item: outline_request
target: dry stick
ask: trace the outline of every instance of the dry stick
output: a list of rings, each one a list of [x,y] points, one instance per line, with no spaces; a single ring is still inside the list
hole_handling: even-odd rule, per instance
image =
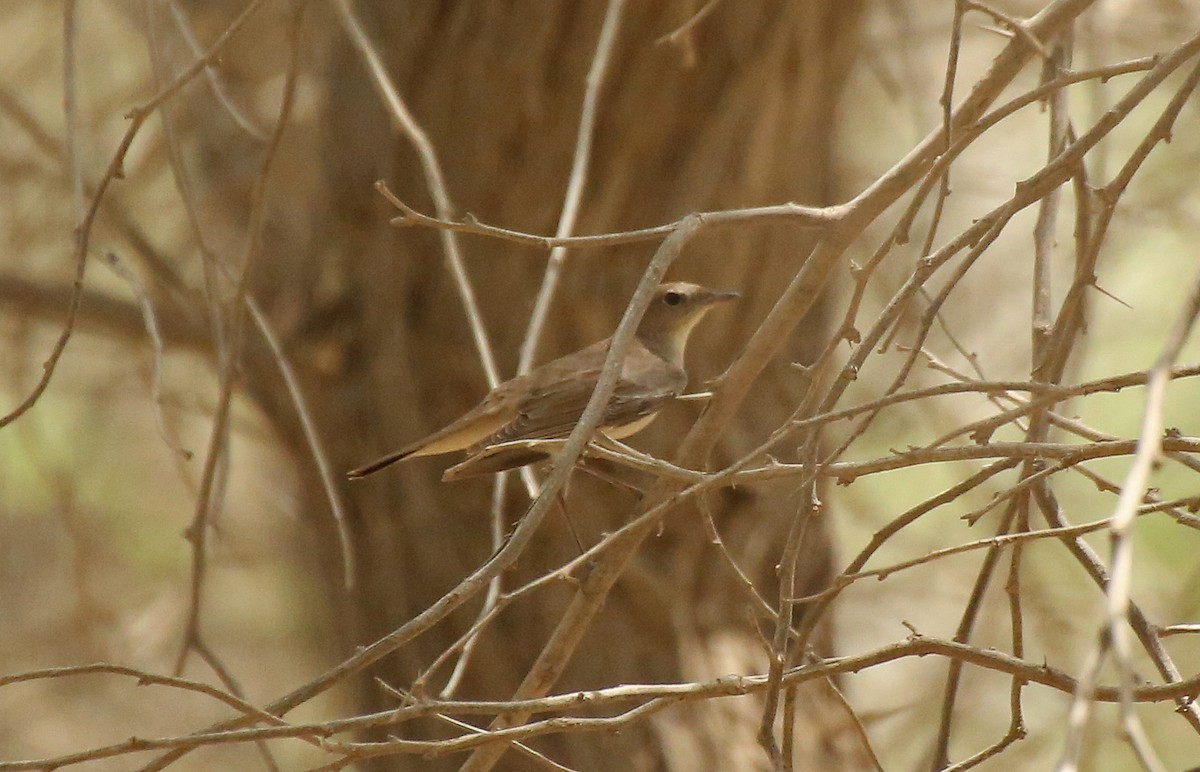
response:
[[[348,37],[361,56],[372,82],[397,126],[410,141],[417,153],[425,180],[439,218],[447,219],[453,216],[454,211],[440,163],[429,137],[410,111],[388,73],[380,55],[350,5],[350,0],[336,0],[334,9]],[[466,272],[457,238],[452,231],[441,231],[440,235],[447,264],[467,315],[472,336],[490,388],[500,384],[499,373],[479,309],[475,293]]]
[[[75,676],[102,674],[126,676],[137,680],[137,686],[159,685],[201,694],[214,698],[238,711],[275,725],[284,726],[285,722],[263,711],[240,696],[218,689],[210,684],[190,679],[162,675],[123,665],[101,662],[91,664],[67,666],[35,670],[0,677],[0,687],[32,681],[63,678]]]
[[[1113,518],[1113,573],[1118,587],[1108,586],[1106,607],[1109,613],[1109,632],[1116,660],[1125,688],[1132,677],[1127,634],[1123,622],[1129,615],[1129,574],[1131,570],[1131,544],[1127,532],[1132,519],[1128,512],[1130,498],[1138,499],[1145,493],[1146,481],[1153,462],[1162,451],[1161,437],[1149,435],[1161,431],[1161,415],[1154,417],[1155,410],[1160,410],[1165,391],[1164,373],[1178,353],[1194,319],[1195,293],[1171,333],[1163,352],[1151,372],[1151,390],[1148,396],[1138,453],[1123,487]],[[1182,107],[1200,80],[1200,65],[1194,67],[1188,78],[1106,191],[1106,202],[1093,244],[1096,250],[1115,209],[1116,201],[1154,146],[1169,137],[1171,128]],[[1122,719],[1127,735],[1141,758],[1151,758],[1148,748],[1139,742],[1140,733],[1133,712],[1123,705]],[[1080,722],[1078,732],[1087,723],[1089,709],[1085,687],[1076,697],[1072,716]],[[1185,703],[1180,706],[1186,718],[1200,731],[1200,713],[1195,705]],[[1160,670],[1174,671],[1173,665],[1155,660]],[[1064,756],[1063,766],[1072,765],[1078,757]],[[1159,423],[1156,430],[1152,423],[1156,419]]]
[[[1002,546],[988,548],[981,562],[967,602],[962,611],[952,640],[965,645],[969,642],[988,588],[1001,557]],[[949,765],[948,744],[953,716],[953,708],[956,701],[963,668],[961,661],[955,660],[948,663],[946,680],[943,689],[942,705],[939,712],[938,733],[931,755],[930,770],[942,770]],[[1018,498],[1009,502],[996,530],[998,536],[1010,534],[1020,507]]]
[[[936,561],[949,556],[982,549],[1020,544],[1045,539],[1058,539],[1068,536],[1076,536],[1099,531],[1108,526],[1109,520],[1105,519],[1063,528],[1050,528],[1002,534],[931,551],[918,557],[867,570],[838,574],[830,588],[808,596],[791,599],[793,603],[809,603],[821,600],[855,582],[868,578],[886,579],[899,572]],[[1159,509],[1152,506],[1139,507],[1139,515],[1149,514]]]
[[[525,744],[518,742],[513,745],[519,752],[552,769],[565,770],[571,771]],[[480,728],[467,722],[454,718],[443,713],[434,713],[433,717],[443,722],[468,732],[482,732]],[[403,705],[413,705],[416,701],[413,695],[394,688],[376,679],[387,694],[398,700]],[[347,753],[342,763],[348,763],[359,757],[357,754]]]
[[[310,736],[323,737],[357,728],[388,726],[422,716],[455,713],[488,713],[515,708],[533,713],[554,710],[576,710],[580,705],[601,706],[646,700],[630,711],[606,718],[556,717],[503,730],[497,734],[473,733],[446,740],[399,740],[383,743],[345,743],[326,740],[323,744],[326,750],[364,755],[407,754],[440,755],[468,750],[500,739],[513,740],[561,732],[604,729],[615,730],[634,719],[684,701],[759,693],[767,689],[767,675],[727,676],[710,681],[679,684],[629,685],[518,702],[425,703],[373,715],[313,724],[299,724],[141,741],[151,747],[181,746],[190,742],[206,745],[272,738]],[[1046,665],[1033,664],[1004,653],[921,636],[912,636],[906,641],[860,655],[845,657],[790,669],[784,675],[785,686],[791,686],[893,662],[904,657],[936,655],[962,659],[983,668],[1020,677],[1065,692],[1077,685],[1075,679]],[[1200,688],[1200,681],[1194,679],[1186,684],[1139,688],[1137,698],[1143,701],[1164,701]],[[1109,701],[1119,700],[1117,687],[1098,689],[1097,698]],[[0,765],[0,770],[31,768],[31,764],[46,764],[47,759],[10,766]],[[109,746],[107,755],[117,755]]]
[[[250,212],[246,245],[230,311],[229,332],[229,356],[220,363],[220,383],[217,408],[210,434],[193,520],[184,534],[191,543],[193,555],[190,598],[182,645],[176,661],[175,672],[181,673],[189,649],[200,637],[200,610],[202,587],[207,568],[206,533],[212,506],[214,484],[223,448],[226,447],[236,370],[244,341],[243,333],[246,314],[244,304],[254,263],[260,253],[270,175],[294,101],[299,68],[299,41],[304,5],[299,5],[294,12],[288,29],[288,40],[291,54],[277,120],[251,191]]]
[[[779,576],[778,609],[775,615],[774,637],[767,645],[769,686],[764,702],[757,738],[775,769],[792,770],[793,760],[795,694],[791,689],[785,695],[783,726],[783,749],[779,749],[774,740],[774,728],[784,669],[793,655],[802,662],[806,651],[802,648],[793,648],[794,632],[792,624],[794,609],[792,598],[795,588],[797,568],[802,547],[811,521],[819,514],[822,507],[818,494],[815,477],[803,483],[807,506],[794,512],[776,571]],[[809,431],[802,444],[804,456],[811,467],[817,459],[820,451],[820,432]],[[809,387],[796,413],[803,416],[811,411],[816,397],[816,389]],[[812,385],[818,381],[819,376],[814,374]]]
[[[874,400],[840,410],[820,413],[811,417],[793,420],[787,429],[789,433],[807,428],[845,419],[858,414],[907,402],[925,400],[929,397],[976,392],[984,394],[1025,391],[1037,396],[1001,414],[977,421],[960,430],[954,430],[927,444],[921,449],[933,449],[962,434],[969,434],[981,443],[1000,426],[1015,420],[1041,404],[1054,404],[1072,397],[1110,391],[1115,392],[1130,386],[1144,385],[1148,378],[1148,371],[1138,371],[1085,382],[1072,386],[1024,381],[963,381],[890,394]],[[1171,378],[1185,378],[1200,375],[1200,364],[1173,367],[1170,371]],[[753,452],[766,452],[772,445]],[[1117,439],[1106,435],[1105,439]]]
[[[535,750],[525,743],[513,742],[514,746],[518,751],[546,768],[560,772],[578,772],[578,771],[557,762],[545,755]],[[484,731],[473,725],[447,717],[439,715],[446,722],[468,731],[479,733]]]
[[[1031,381],[1050,382],[1043,371],[1044,353],[1052,324],[1050,274],[1050,260],[1054,245],[1061,187],[1055,186],[1041,198],[1034,230],[1033,279],[1033,297],[1031,305]],[[942,769],[949,765],[949,747],[954,710],[963,669],[960,664],[951,662],[949,669],[939,724],[939,730],[930,769]],[[999,562],[999,550],[990,550],[979,569],[975,592],[962,616],[955,640],[966,642],[970,640],[982,609],[983,595]],[[1048,96],[1050,108],[1047,164],[1052,163],[1066,147],[1068,126],[1067,95],[1065,89],[1057,89]],[[1043,61],[1041,84],[1054,82],[1071,64],[1072,27],[1063,30],[1050,53]],[[1018,587],[1021,545],[1016,545],[1010,558],[1009,593],[1010,620],[1015,656],[1021,656],[1022,646],[1019,597],[1013,588]],[[1004,519],[1003,533],[1015,525],[1017,532],[1028,531],[1028,498],[1024,495],[1013,499]],[[1029,442],[1045,442],[1049,426],[1044,409],[1032,411],[1026,437]],[[1020,725],[1020,681],[1013,680],[1010,706],[1015,706],[1005,738],[1014,737],[1011,727]],[[1021,478],[1035,474],[1042,461],[1030,459],[1023,466]],[[998,753],[1006,746],[997,744],[994,753]],[[977,754],[978,761],[988,758]]]
[[[79,122],[77,85],[77,0],[64,0],[63,9],[63,104],[66,133],[66,161],[71,187],[71,200],[75,222],[81,223],[86,215],[86,204],[82,165],[81,136]]]
[[[513,230],[482,223],[469,214],[459,221],[422,214],[406,204],[388,191],[381,182],[377,186],[389,201],[403,214],[391,220],[391,224],[400,227],[427,227],[439,230],[474,234],[541,248],[553,248],[558,246],[579,248],[612,246],[658,240],[676,231],[686,219],[699,217],[707,228],[727,227],[780,221],[804,227],[818,227],[831,226],[844,220],[850,209],[849,205],[811,206],[789,203],[691,213],[678,220],[662,225],[640,229],[583,236],[554,237]]]
[[[794,772],[794,752],[797,698],[798,691],[796,686],[791,686],[784,690],[784,699],[781,719],[782,723],[782,744],[780,766],[781,772]]]
[[[338,531],[343,567],[344,588],[349,592],[355,588],[356,562],[353,540],[345,507],[335,481],[335,475],[311,412],[301,389],[299,379],[266,315],[252,296],[247,295],[244,300],[247,310],[271,352],[282,377],[291,400],[296,410],[305,439],[315,464]]]
[[[941,493],[918,504],[898,516],[873,534],[871,540],[847,565],[846,569],[831,582],[831,588],[818,595],[816,606],[805,614],[801,624],[798,639],[801,645],[806,644],[817,624],[846,585],[839,584],[844,576],[859,572],[879,549],[897,533],[926,514],[943,505],[952,502],[997,475],[1017,466],[1019,462],[1013,458],[994,462],[966,479],[957,483]]]
[[[192,642],[192,648],[205,663],[217,676],[230,692],[242,699],[246,698],[239,682],[230,670],[224,664],[216,654],[202,639],[198,638]],[[269,746],[262,740],[258,740],[253,743],[268,772],[279,772],[279,766],[274,757]],[[314,743],[310,738],[302,738]]]
[[[952,114],[954,89],[958,71],[962,34],[963,16],[965,12],[964,0],[955,0],[947,62],[942,92],[939,98],[942,119],[943,147],[940,154],[947,159],[946,163],[940,164],[936,177],[938,181],[938,190],[925,241],[920,253],[922,258],[927,257],[932,253],[938,229],[941,223],[946,201],[950,194],[950,174],[951,160],[950,151],[953,145],[953,135]],[[900,324],[898,320],[893,332],[898,332]],[[932,180],[935,176],[931,173],[926,180]]]
[[[947,771],[961,772],[975,767],[1000,754],[1015,742],[1026,737],[1021,702],[1022,693],[1027,681],[1018,675],[1013,675],[1010,687],[1009,705],[1010,717],[1009,726],[1004,735],[995,742],[959,762],[945,767]],[[1009,558],[1009,571],[1005,589],[1009,602],[1010,620],[1013,656],[1024,659],[1024,639],[1020,589],[1020,564],[1025,540],[1014,540],[1013,548]],[[1027,497],[1021,497],[1017,502],[1017,521],[1014,536],[1025,536],[1029,534]]]
[[[821,507],[814,481],[806,485],[807,506],[794,513],[777,569],[780,575],[779,604],[774,635],[768,650],[769,663],[768,686],[758,732],[758,739],[774,768],[789,770],[792,765],[791,742],[785,742],[782,752],[775,743],[774,726],[782,683],[782,676],[789,654],[789,643],[792,638],[792,622],[794,607],[791,597],[794,592],[797,567],[802,546],[810,523],[819,513]],[[810,455],[816,456],[815,434],[806,444],[811,448]],[[792,723],[784,719],[785,737],[790,738],[789,727]]]
[[[502,592],[501,578],[499,574],[490,581],[482,604],[468,635],[452,646],[446,649],[444,654],[449,655],[454,649],[460,649],[461,653],[448,679],[438,695],[444,699],[453,696],[463,680],[479,639],[478,634],[499,609]],[[493,483],[489,522],[490,538],[493,551],[498,550],[503,542],[505,525],[503,516],[507,486],[508,469],[498,473]],[[440,655],[418,678],[422,679],[431,676],[441,665],[442,659]]]
[[[668,43],[678,45],[679,41],[714,10],[721,0],[709,0],[706,4],[697,11],[686,21],[672,31],[661,36],[654,41],[654,45],[662,45]]]
[[[928,464],[987,459],[1009,459],[1016,461],[1031,459],[1056,459],[1061,467],[1054,471],[1095,459],[1134,454],[1137,449],[1137,440],[1104,438],[1085,443],[992,442],[987,444],[913,450],[873,459],[852,462],[784,463],[773,461],[764,466],[749,468],[733,465],[714,473],[705,473],[680,467],[647,457],[637,457],[594,446],[587,448],[588,455],[626,465],[633,469],[654,473],[667,480],[709,489],[780,479],[825,477],[834,479],[840,484],[849,484],[863,476]],[[1200,437],[1169,437],[1164,439],[1164,450],[1173,453],[1200,453]],[[522,442],[512,444],[560,447],[561,443]],[[975,512],[962,518],[973,524],[983,512]],[[693,496],[698,490],[689,488],[680,492],[680,496]],[[1187,524],[1194,525],[1189,517]]]
[[[1031,349],[1032,355],[1031,380],[1045,382],[1042,370],[1045,363],[1045,352],[1053,325],[1051,275],[1051,258],[1056,242],[1056,234],[1061,188],[1056,186],[1043,197],[1034,228],[1033,281],[1033,295],[1031,307]],[[1067,145],[1069,124],[1067,93],[1060,89],[1051,94],[1048,101],[1050,110],[1047,163],[1052,162]],[[1049,59],[1043,64],[1042,83],[1053,80],[1070,66],[1073,37],[1068,29],[1056,44]],[[1045,438],[1037,436],[1030,439],[1040,440]],[[1040,418],[1035,414],[1035,422]]]
[[[859,715],[841,690],[832,679],[827,677],[820,681],[832,695],[845,712],[855,735],[874,772],[884,772],[883,766],[873,748],[866,727]]]
[[[258,737],[266,739],[321,732],[329,734],[367,728],[394,726],[435,714],[486,715],[513,710],[525,711],[531,715],[566,714],[584,709],[594,710],[646,699],[670,698],[683,701],[764,692],[769,686],[768,674],[754,675],[728,675],[702,682],[630,684],[564,693],[534,699],[494,701],[480,700],[428,700],[377,713],[310,724],[293,724],[240,731],[237,736],[243,739]],[[1025,678],[1030,681],[1068,694],[1074,690],[1077,682],[1066,674],[1042,663],[1027,662],[995,649],[983,649],[918,635],[905,643],[893,644],[862,654],[815,661],[806,665],[787,669],[784,674],[784,685],[795,685],[880,665],[900,657],[921,656],[923,652],[965,659],[988,669]],[[1174,684],[1141,686],[1134,693],[1139,702],[1163,702],[1200,692],[1200,675]],[[1097,688],[1097,699],[1114,703],[1120,700],[1119,687]],[[911,644],[919,644],[915,652]]]
[[[1043,59],[1049,59],[1051,54],[1037,37],[1031,34],[1024,23],[1020,20],[978,0],[966,0],[966,4],[970,9],[979,11],[992,17],[1006,28],[1014,35],[1019,37],[1036,50]]]
[[[375,87],[398,126],[411,142],[419,157],[424,178],[439,218],[448,219],[454,215],[453,207],[443,172],[432,143],[405,103],[401,94],[389,75],[376,48],[347,0],[338,0],[335,8],[343,27],[362,57]],[[495,388],[500,382],[499,372],[473,287],[470,282],[455,232],[446,230],[439,233],[447,266],[460,297],[489,388]],[[494,479],[490,521],[494,551],[501,547],[500,536],[504,528],[503,506],[508,476],[503,474]],[[451,694],[464,674],[472,649],[466,649],[445,689]],[[530,498],[537,498],[539,486],[531,470],[525,467],[519,474]],[[500,575],[496,574],[490,583],[480,616],[489,613],[489,605],[500,593]]]
[[[81,300],[92,227],[108,188],[113,180],[123,177],[123,165],[127,152],[145,120],[162,104],[218,57],[220,52],[253,14],[264,4],[265,0],[251,0],[244,9],[209,48],[205,55],[149,100],[127,114],[130,124],[118,145],[82,219],[77,226],[75,234],[74,256],[76,269],[72,285],[72,292],[63,328],[43,366],[43,372],[38,382],[24,400],[8,414],[0,418],[0,430],[30,410],[47,388],[73,331]]]
[[[1157,628],[1156,631],[1160,637],[1166,637],[1171,635],[1200,633],[1200,625],[1194,624],[1176,624]]]
[[[609,0],[591,64],[587,76],[572,164],[563,205],[555,234],[557,238],[570,236],[575,227],[588,174],[588,168],[597,118],[597,106],[617,34],[625,0]],[[566,246],[558,245],[551,250],[519,354],[517,375],[523,375],[531,369],[539,346],[546,321],[558,284],[566,254]]]
[[[774,464],[769,467],[749,470],[733,478],[738,483],[754,480],[776,479],[789,476],[819,474],[836,478],[840,483],[848,483],[860,476],[925,464],[996,458],[1017,460],[1034,459],[1059,459],[1065,464],[1075,464],[1098,458],[1134,454],[1137,449],[1137,440],[1116,440],[1104,442],[1072,443],[1005,442],[902,453],[862,462],[849,462],[821,463],[815,471],[810,465]],[[1165,448],[1173,451],[1195,453],[1200,452],[1200,438],[1171,438],[1163,439]]]
[[[65,671],[125,673],[154,682],[203,691],[248,712],[271,726],[151,739],[137,739],[54,758],[0,763],[0,771],[49,769],[146,750],[171,748],[185,751],[196,747],[283,738],[327,738],[337,733],[373,727],[393,726],[417,718],[442,714],[492,714],[515,709],[533,713],[572,712],[586,706],[592,709],[640,701],[657,701],[663,707],[680,702],[764,692],[768,686],[767,675],[725,676],[707,681],[676,684],[632,684],[521,701],[430,701],[370,715],[305,724],[288,724],[207,685],[158,676],[112,665],[102,664],[27,673],[0,679],[0,686],[28,680],[69,674]],[[837,658],[789,669],[782,678],[786,687],[878,666],[909,657],[941,656],[965,660],[984,669],[1015,676],[1068,694],[1080,683],[1065,673],[1047,665],[1024,661],[1005,653],[922,636],[912,636],[907,640],[862,654]],[[1189,698],[1200,691],[1200,676],[1176,683],[1137,687],[1133,698],[1140,702],[1159,702]],[[433,754],[464,750],[496,739],[485,736],[479,739],[459,738],[443,741],[409,741],[392,746],[403,752]],[[556,718],[519,728],[519,734],[525,737],[575,729],[568,718]],[[1119,687],[1098,687],[1095,692],[1096,700],[1115,703],[1121,699]],[[349,749],[353,744],[337,744]]]
[[[183,204],[185,214],[199,248],[202,272],[204,297],[208,305],[208,318],[217,363],[227,362],[230,357],[226,314],[221,301],[223,295],[219,261],[207,244],[194,201],[193,189],[180,146],[178,132],[171,112],[163,106],[159,111],[167,152],[167,157],[175,185]],[[165,53],[160,48],[159,25],[154,22],[158,4],[147,2],[147,42],[156,85],[170,79]]]
[[[911,451],[859,462],[822,462],[815,464],[773,462],[766,466],[737,471],[731,466],[711,474],[685,469],[652,459],[645,460],[593,446],[587,449],[589,455],[627,465],[631,468],[658,474],[665,480],[692,486],[675,493],[670,505],[703,491],[725,486],[799,477],[806,483],[813,477],[830,477],[842,484],[848,484],[863,476],[928,464],[940,464],[953,461],[992,459],[1007,459],[1013,463],[1025,460],[1057,459],[1058,465],[1037,474],[1056,473],[1072,466],[1094,459],[1135,454],[1138,442],[1133,439],[1102,439],[1085,443],[1060,443],[1000,442],[978,445]],[[1200,438],[1168,437],[1163,440],[1164,450],[1176,453],[1200,453]],[[972,524],[997,502],[993,501],[983,510],[964,515],[962,519]],[[562,447],[557,440],[551,446]]]
[[[587,236],[573,236],[558,238],[508,229],[480,222],[472,215],[468,214],[460,221],[423,214],[392,195],[387,198],[402,214],[391,219],[390,224],[396,227],[424,227],[489,237],[535,247],[549,249],[559,246],[579,248],[609,246],[658,240],[670,234],[678,225],[678,221],[652,227],[628,231]]]
[[[151,345],[152,365],[150,391],[159,435],[167,446],[182,459],[189,460],[193,457],[192,451],[184,448],[167,426],[163,408],[162,377],[164,350],[163,342],[152,301],[143,283],[135,271],[123,263],[115,253],[109,252],[104,255],[105,264],[128,286],[140,310],[145,330]]]
[[[215,97],[235,123],[255,139],[264,142],[269,140],[268,134],[253,121],[233,100],[215,66],[209,65],[204,70],[205,77]],[[203,55],[203,48],[196,36],[192,26],[183,9],[179,5],[178,0],[167,0],[173,21],[194,57]],[[148,5],[153,10],[153,4]]]
[[[1166,375],[1187,339],[1200,311],[1200,276],[1198,276],[1184,305],[1151,372],[1138,448],[1112,516],[1112,539],[1111,576],[1107,596],[1108,625],[1113,641],[1113,654],[1121,677],[1123,721],[1129,722],[1132,714],[1127,696],[1133,688],[1133,675],[1126,621],[1129,612],[1132,563],[1131,527],[1139,504],[1146,491],[1150,474],[1162,451],[1163,413],[1168,379]]]
[[[1128,621],[1161,676],[1168,685],[1185,680],[1163,647],[1152,625],[1138,606],[1130,603]],[[1064,537],[1060,540],[1091,579],[1102,591],[1107,592],[1110,581],[1109,573],[1096,552],[1087,542],[1078,537]],[[1047,484],[1034,487],[1034,499],[1049,523],[1055,528],[1064,528],[1068,526],[1060,505]],[[1087,719],[1088,701],[1080,696],[1086,696],[1089,686],[1095,686],[1095,678],[1084,678],[1080,683],[1075,694],[1074,702],[1081,707],[1072,709],[1072,723],[1077,717],[1080,722],[1077,728],[1073,722],[1068,735],[1068,746],[1070,746],[1070,735],[1076,731],[1082,732]],[[1179,707],[1178,712],[1196,729],[1200,731],[1193,704],[1194,694],[1175,699]],[[1109,639],[1107,632],[1102,631],[1103,639]]]

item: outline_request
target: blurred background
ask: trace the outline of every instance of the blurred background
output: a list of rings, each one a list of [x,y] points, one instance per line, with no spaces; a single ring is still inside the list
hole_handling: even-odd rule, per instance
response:
[[[342,472],[439,427],[477,402],[488,384],[436,231],[388,226],[396,211],[372,188],[377,179],[422,213],[435,210],[416,152],[392,123],[332,3],[307,3],[293,46],[294,4],[270,0],[257,9],[213,63],[170,99],[139,130],[93,224],[79,316],[47,391],[0,435],[0,675],[100,661],[231,685],[262,706],[425,610],[492,553],[490,480],[441,484],[442,459],[421,460],[350,486]],[[576,232],[595,233],[663,224],[691,212],[793,201],[820,206],[852,198],[938,126],[954,4],[899,1],[630,2],[625,7],[597,113],[596,140]],[[0,7],[0,413],[27,398],[63,328],[76,269],[74,229],[130,125],[129,113],[190,66],[248,5],[244,0],[98,0],[74,4],[76,123],[73,152],[64,115],[64,4],[9,0]],[[455,212],[520,231],[554,233],[570,168],[584,89],[606,3],[472,2],[355,2],[358,17],[440,159]],[[622,578],[554,692],[632,682],[693,681],[767,669],[759,628],[694,509],[682,508]],[[1192,101],[1125,192],[1102,249],[1095,292],[1063,381],[1070,384],[1151,367],[1197,273],[1200,210],[1198,110]],[[0,686],[0,762],[44,758],[138,737],[183,735],[231,714],[218,701],[107,674]],[[694,388],[720,373],[761,322],[814,245],[814,233],[784,223],[704,232],[668,275],[742,293],[738,307],[704,322],[688,357]],[[530,744],[569,768],[768,769],[756,736],[761,702],[740,698],[682,705],[613,734],[549,735]],[[857,654],[920,633],[952,638],[980,566],[979,550],[850,587],[818,629],[818,654]],[[945,326],[989,379],[1029,379],[1034,207],[1015,218],[944,305]],[[817,592],[886,522],[977,471],[983,462],[955,462],[874,475],[824,490],[825,513],[806,540],[794,594]],[[933,763],[947,662],[931,656],[868,669],[838,681],[884,769],[926,769]],[[1105,599],[1059,543],[1030,545],[1020,568],[1027,659],[1077,675],[1096,642]],[[1047,158],[1047,111],[1034,104],[981,137],[955,164],[935,247],[1008,198]],[[611,333],[655,245],[570,251],[538,357],[542,362]],[[809,384],[804,371],[843,316],[852,288],[849,262],[760,379],[714,454],[714,465],[741,457],[793,412]],[[546,262],[544,249],[464,235],[464,261],[502,377],[512,376]],[[1083,69],[1168,51],[1196,32],[1200,5],[1183,0],[1093,3],[1074,24],[1074,68]],[[1138,519],[1132,596],[1157,626],[1197,622],[1200,575],[1195,531],[1160,513]],[[726,547],[768,599],[777,599],[779,551],[802,498],[793,479],[706,496]],[[507,610],[482,638],[458,694],[500,700],[514,692],[572,595],[558,584]],[[844,458],[862,461],[921,444],[994,411],[981,396],[963,396],[888,409]],[[861,738],[828,688],[801,689],[796,768],[869,769]],[[345,589],[338,525],[278,359],[252,319],[242,323],[235,276],[248,267],[248,291],[283,347],[334,473],[357,559],[354,590]],[[971,527],[962,519],[1016,479],[985,484],[890,539],[871,567],[992,535],[995,513]],[[964,759],[1003,737],[1009,722],[1009,678],[966,668],[948,758]],[[1049,768],[1062,753],[1069,695],[1034,685],[1024,690],[1025,737],[979,769]],[[1107,182],[1151,128],[1183,78],[1171,78],[1086,159],[1095,185]],[[629,493],[583,478],[571,487],[572,519],[589,545],[627,521],[637,502]],[[476,600],[369,673],[403,688],[473,623]],[[1146,392],[1133,388],[1061,404],[1058,411],[1116,437],[1136,438]],[[932,207],[925,206],[909,243],[894,247],[867,286],[856,323],[868,328],[919,259]],[[1166,702],[1137,709],[1155,750],[1170,770],[1200,763],[1200,739]],[[991,16],[972,12],[964,21],[956,94],[965,94],[1009,40]],[[310,700],[287,718],[321,721],[396,704],[368,677]],[[1099,706],[1085,738],[1084,768],[1138,769],[1111,707]],[[504,585],[517,586],[573,558],[578,548],[553,517]],[[1073,524],[1110,516],[1116,496],[1065,472],[1053,484]],[[1069,111],[1079,133],[1087,131],[1140,75],[1072,87]],[[1002,575],[987,591],[971,644],[1008,650],[1009,619]],[[878,398],[907,353],[895,347],[873,356],[839,406]],[[677,404],[632,444],[668,458],[699,409]],[[1051,281],[1058,304],[1074,273],[1072,201],[1064,193]],[[205,748],[172,769],[259,768],[260,753],[251,745]],[[1164,425],[1194,436],[1200,389],[1188,379],[1171,384]],[[1151,482],[1164,499],[1200,495],[1196,472],[1165,463]],[[280,769],[308,769],[332,758],[300,741],[275,741],[270,748]],[[890,210],[853,244],[849,258],[864,265],[900,214]],[[205,575],[198,586],[188,529],[206,499]],[[1185,678],[1200,666],[1193,636],[1164,641]],[[361,768],[455,768],[462,757],[365,761]],[[267,155],[294,57],[295,95],[277,153]],[[941,330],[925,345],[951,368],[971,367]],[[260,241],[250,244],[262,164],[271,159]],[[225,432],[212,437],[227,374],[236,373]],[[1037,86],[1040,67],[1033,61],[999,101]],[[135,769],[151,755],[88,762],[86,769]],[[525,510],[525,492],[510,482],[505,511],[510,524]],[[1089,463],[1109,480],[1123,479],[1128,457]],[[1036,14],[1042,3],[996,2],[1011,17]],[[450,737],[453,728],[430,720],[412,736]],[[946,381],[921,364],[910,387]],[[526,770],[531,760],[510,751],[500,766]],[[824,441],[836,448],[850,427],[834,423]],[[84,197],[72,193],[72,157],[81,168]],[[916,315],[899,325],[896,344],[910,342]],[[1108,539],[1101,531],[1086,538],[1107,561]],[[1197,362],[1200,346],[1189,343],[1179,361]],[[210,496],[203,469],[215,448]]]

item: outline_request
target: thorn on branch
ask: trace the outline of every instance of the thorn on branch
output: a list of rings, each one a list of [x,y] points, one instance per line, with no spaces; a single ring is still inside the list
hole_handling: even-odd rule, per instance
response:
[[[1090,280],[1089,283],[1091,287],[1123,306],[1133,311],[1133,307],[1114,294],[1106,290],[1098,284],[1097,277],[1093,275]]]
[[[993,425],[981,426],[969,435],[970,439],[978,445],[985,445],[989,443],[992,435],[997,427]]]

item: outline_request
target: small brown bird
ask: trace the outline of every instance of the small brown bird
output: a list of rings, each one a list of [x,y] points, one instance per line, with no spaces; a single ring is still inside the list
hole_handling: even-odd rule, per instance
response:
[[[479,451],[497,444],[519,440],[566,438],[575,427],[597,384],[611,340],[607,339],[552,361],[497,386],[477,406],[447,426],[406,447],[348,473],[350,479],[363,478],[400,460],[464,450]],[[600,430],[615,440],[628,436],[646,427],[665,404],[682,395],[688,378],[683,366],[685,345],[693,328],[713,305],[739,296],[735,293],[715,291],[692,283],[674,282],[657,287],[626,356],[610,402],[601,421]],[[523,451],[498,459],[490,458],[485,469],[473,470],[469,474],[500,471],[524,465],[547,455]],[[469,466],[470,460],[455,469]]]

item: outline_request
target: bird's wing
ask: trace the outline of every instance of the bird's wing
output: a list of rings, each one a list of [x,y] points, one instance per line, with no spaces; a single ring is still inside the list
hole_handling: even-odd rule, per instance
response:
[[[575,378],[550,383],[531,389],[517,406],[516,416],[488,439],[488,444],[524,439],[553,439],[567,436],[573,430],[588,402],[599,378],[599,369],[578,372]],[[625,425],[653,415],[665,404],[680,394],[686,382],[681,373],[680,377],[630,380],[624,377],[619,379],[601,422],[602,427]]]
[[[479,450],[460,463],[446,470],[442,480],[449,481],[485,474],[490,474],[546,459],[554,453],[554,449],[541,446],[529,447],[520,445],[517,440],[562,440],[574,429],[595,385],[595,378],[583,383],[539,393],[520,407],[517,417],[489,438]],[[640,419],[651,418],[666,403],[682,392],[683,386],[664,382],[650,388],[645,384],[620,380],[600,425],[609,426],[630,424]]]

